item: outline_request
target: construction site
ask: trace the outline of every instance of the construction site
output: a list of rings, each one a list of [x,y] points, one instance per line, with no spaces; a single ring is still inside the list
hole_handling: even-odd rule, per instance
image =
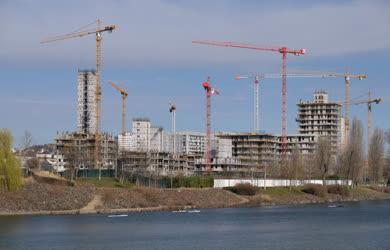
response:
[[[122,100],[121,111],[121,130],[115,135],[101,131],[101,102],[102,98],[101,77],[101,51],[103,34],[112,32],[117,29],[115,25],[102,26],[100,20],[96,20],[96,28],[46,39],[41,43],[47,43],[93,35],[96,41],[96,68],[89,70],[79,70],[77,77],[77,131],[60,133],[55,139],[57,154],[62,155],[66,165],[76,169],[115,170],[115,173],[142,173],[146,175],[151,173],[161,176],[183,175],[187,176],[208,174],[245,176],[248,172],[265,174],[266,168],[275,168],[282,162],[289,161],[295,150],[303,157],[310,159],[316,151],[319,139],[324,137],[330,141],[332,154],[336,156],[347,143],[350,132],[350,105],[366,104],[368,108],[368,143],[371,135],[371,104],[380,103],[382,99],[372,99],[370,92],[367,99],[350,101],[350,79],[366,79],[366,75],[358,74],[327,72],[308,72],[287,73],[287,56],[305,56],[306,49],[290,49],[286,47],[262,46],[243,43],[208,41],[193,41],[194,44],[253,50],[257,52],[272,52],[282,56],[282,69],[280,73],[273,74],[259,73],[231,77],[237,80],[253,80],[253,130],[245,132],[216,132],[212,125],[212,99],[218,98],[220,91],[214,87],[211,76],[198,86],[205,92],[204,114],[206,123],[204,132],[186,131],[176,131],[176,119],[177,105],[170,100],[167,106],[167,113],[171,119],[171,131],[165,131],[162,126],[154,125],[148,117],[132,117],[131,131],[127,129],[126,102],[128,95],[127,89],[112,81],[107,82]],[[312,100],[300,101],[296,104],[296,119],[298,130],[293,134],[287,134],[287,78],[343,78],[345,86],[345,100],[333,101],[325,90],[314,91]],[[261,82],[270,78],[281,79],[282,84],[281,97],[281,123],[280,134],[270,133],[260,129],[260,112],[259,101]],[[309,99],[306,95],[303,99]]]

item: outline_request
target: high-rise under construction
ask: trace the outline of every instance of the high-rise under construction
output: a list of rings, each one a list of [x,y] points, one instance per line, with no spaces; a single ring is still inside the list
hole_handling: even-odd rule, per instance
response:
[[[335,154],[340,147],[340,140],[343,136],[341,128],[342,124],[341,123],[341,104],[336,102],[331,102],[328,97],[328,93],[324,91],[316,91],[314,94],[314,100],[305,102],[301,101],[297,104],[298,108],[298,115],[297,120],[299,128],[299,133],[305,135],[315,135],[321,137],[321,136],[329,138],[332,144],[333,152],[334,150]]]
[[[96,74],[95,70],[78,70],[78,94],[77,117],[77,128],[79,133],[83,133],[87,134],[91,133],[95,133],[97,124],[96,113],[96,95],[97,83]]]

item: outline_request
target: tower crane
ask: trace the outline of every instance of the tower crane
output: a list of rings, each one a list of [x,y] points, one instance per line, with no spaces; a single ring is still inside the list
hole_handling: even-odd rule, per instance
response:
[[[367,147],[368,150],[370,144],[372,132],[371,130],[372,124],[372,105],[373,103],[378,104],[383,100],[380,98],[371,99],[371,93],[369,90],[368,95],[368,99],[366,100],[360,100],[352,101],[351,103],[355,105],[363,104],[367,104]]]
[[[354,105],[367,104],[367,152],[369,153],[370,144],[372,132],[371,130],[372,124],[372,105],[373,103],[378,104],[383,100],[380,98],[371,99],[371,93],[369,90],[368,95],[368,99],[360,100],[354,100],[350,102],[350,103]],[[369,167],[369,163],[367,161],[367,165],[365,165],[366,169],[363,171],[367,171]],[[348,102],[339,102],[342,104],[346,104]],[[344,141],[345,144],[348,141]],[[367,173],[365,172],[364,174],[366,175]]]
[[[278,74],[255,74],[251,75],[237,75],[234,80],[249,79],[254,79],[254,115],[253,113],[254,119],[254,131],[257,132],[259,131],[259,90],[260,80],[266,79],[267,78],[271,78],[275,79],[278,78],[282,78],[282,75]],[[315,77],[321,78],[332,77],[331,75],[324,73],[300,73],[302,74],[296,73],[288,73],[285,77],[292,78],[317,78]]]
[[[361,80],[367,78],[367,75],[363,74],[359,74],[341,73],[329,73],[330,76],[335,77],[344,78],[345,82],[345,107],[344,112],[345,124],[344,131],[345,137],[344,146],[348,140],[350,128],[350,80],[351,78],[355,78]]]
[[[128,96],[128,94],[126,90],[116,85],[114,82],[110,81],[109,80],[109,84],[118,91],[119,91],[122,97],[122,124],[121,131],[122,135],[125,135],[126,131],[126,99]]]
[[[211,86],[211,80],[209,76],[205,82],[203,82],[202,86],[206,92],[206,140],[205,157],[205,161],[206,171],[211,171],[211,96],[214,95],[219,95],[219,91]]]
[[[95,162],[95,167],[99,168],[99,180],[100,178],[100,166],[102,162],[100,158],[101,156],[100,151],[100,133],[101,111],[101,89],[100,74],[101,58],[101,54],[102,32],[108,32],[110,33],[117,28],[115,25],[109,25],[101,28],[101,22],[99,18],[96,21],[83,27],[77,31],[73,32],[63,35],[53,37],[42,40],[41,43],[47,43],[69,39],[83,37],[89,35],[95,35],[96,45],[96,82],[97,82],[95,98],[96,112],[95,117],[96,115],[95,148],[95,156],[94,154]],[[85,28],[93,24],[97,27],[93,29],[87,29]]]
[[[287,141],[287,81],[287,76],[286,78],[287,71],[286,66],[287,54],[291,54],[297,56],[306,54],[306,49],[293,50],[295,49],[290,49],[284,46],[280,47],[272,46],[261,46],[252,44],[240,43],[236,43],[228,41],[224,42],[212,41],[203,41],[192,41],[192,43],[199,44],[218,46],[224,47],[241,48],[250,49],[260,51],[265,51],[276,52],[282,54],[282,125],[282,132],[282,160],[286,159]]]
[[[169,102],[170,108],[169,107],[169,111],[171,114],[171,124],[172,128],[173,142],[173,154],[177,153],[176,152],[176,107],[175,103]]]
[[[354,78],[357,79],[362,80],[368,77],[364,74],[352,74],[347,72],[345,73],[323,72],[305,72],[305,71],[301,73],[296,73],[298,74],[306,76],[318,75],[322,75],[323,77],[334,78],[344,78],[345,86],[345,94],[344,111],[345,124],[344,129],[344,133],[345,135],[343,144],[345,145],[348,140],[348,139],[350,128],[350,79]]]

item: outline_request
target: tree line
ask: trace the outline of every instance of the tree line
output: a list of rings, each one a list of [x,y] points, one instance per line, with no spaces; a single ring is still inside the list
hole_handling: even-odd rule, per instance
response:
[[[280,177],[286,178],[293,180],[320,178],[325,181],[327,179],[336,179],[351,180],[353,187],[360,184],[381,185],[390,185],[390,128],[385,131],[376,127],[368,144],[368,151],[367,155],[365,154],[363,126],[361,121],[355,118],[352,123],[351,130],[346,145],[341,146],[339,151],[335,152],[329,136],[320,136],[318,139],[315,152],[311,155],[303,155],[297,146],[293,149],[289,158],[285,163],[281,162],[281,172]]]

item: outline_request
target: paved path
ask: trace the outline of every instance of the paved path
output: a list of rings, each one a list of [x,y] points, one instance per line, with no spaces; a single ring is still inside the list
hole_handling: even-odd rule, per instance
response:
[[[93,199],[84,207],[80,209],[80,212],[81,214],[86,213],[95,213],[98,208],[102,207],[103,203],[102,200],[102,196],[100,195],[94,195]]]

